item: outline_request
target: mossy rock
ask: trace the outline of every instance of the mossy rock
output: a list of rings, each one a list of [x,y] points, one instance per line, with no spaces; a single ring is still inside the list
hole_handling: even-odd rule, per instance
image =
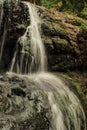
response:
[[[79,16],[85,19],[87,19],[87,4],[86,4],[84,9],[80,12]]]
[[[56,30],[59,35],[61,35],[65,36],[66,35],[66,31],[65,30],[61,25],[60,23],[58,24],[54,24],[56,23],[52,24],[55,26],[53,26],[55,30]]]
[[[53,23],[49,22],[51,23],[45,22],[43,22],[41,26],[42,31],[45,36],[53,36],[54,37],[55,36],[66,37],[66,31],[65,30],[60,23]]]
[[[62,39],[59,37],[57,38],[52,38],[52,41],[56,43],[61,44],[68,45],[68,41],[66,39]]]
[[[79,96],[81,100],[83,105],[86,112],[87,114],[87,95],[84,94],[84,90],[81,86],[81,83],[77,81],[77,79],[73,76],[72,78],[72,72],[69,72],[65,73],[61,73],[63,77],[64,77],[69,80],[70,80],[73,85],[72,85],[75,90],[77,91],[78,95]]]
[[[44,40],[44,43],[47,45],[52,45],[53,44],[52,39],[51,39],[48,37],[47,36]]]
[[[87,25],[86,21],[82,20],[84,19],[78,18],[74,18],[73,20],[73,24],[80,27],[83,31],[85,33],[87,33]]]

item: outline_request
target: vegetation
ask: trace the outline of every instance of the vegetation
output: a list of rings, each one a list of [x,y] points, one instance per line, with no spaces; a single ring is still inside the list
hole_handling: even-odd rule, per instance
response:
[[[74,77],[72,78],[71,74],[69,73],[62,73],[63,77],[65,77],[65,79],[67,79],[72,83],[72,87],[77,91],[78,95],[79,96],[81,100],[83,105],[86,112],[87,114],[87,109],[86,111],[87,107],[87,95],[84,94],[84,89],[82,87],[81,83],[79,83],[77,79]]]
[[[85,33],[87,34],[87,23],[83,21],[85,20],[78,18],[74,18],[73,20],[73,24],[80,27],[84,32]]]
[[[87,0],[27,0],[29,1],[36,4],[44,6],[47,8],[51,9],[55,9],[59,11],[66,11],[71,13],[75,13],[82,17],[87,19]]]
[[[83,18],[87,19],[87,3],[86,3],[84,9],[79,13],[79,17],[80,16]]]

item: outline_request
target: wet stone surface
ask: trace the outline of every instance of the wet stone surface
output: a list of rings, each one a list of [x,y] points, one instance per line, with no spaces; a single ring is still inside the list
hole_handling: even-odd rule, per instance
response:
[[[39,130],[43,129],[45,130],[49,130],[50,124],[49,118],[50,120],[51,118],[51,111],[47,100],[48,100],[45,94],[45,93],[34,86],[34,85],[33,81],[29,80],[27,82],[26,78],[22,79],[22,78],[17,76],[13,76],[9,77],[8,75],[3,75],[5,76],[0,76],[0,128],[1,130],[5,128],[8,130],[28,130],[26,129],[34,130],[38,129]],[[35,91],[34,89],[35,87]]]

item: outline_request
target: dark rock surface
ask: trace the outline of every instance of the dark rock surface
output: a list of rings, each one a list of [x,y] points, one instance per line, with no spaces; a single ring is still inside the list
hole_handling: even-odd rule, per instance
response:
[[[19,38],[20,37],[25,33],[26,29],[26,28],[29,24],[30,22],[28,10],[28,7],[24,4],[19,1],[17,2],[14,0],[10,1],[4,1],[3,4],[3,8],[2,8],[3,10],[1,22],[0,33],[0,49],[2,44],[4,38],[5,39],[4,41],[4,45],[3,49],[2,58],[0,62],[1,69],[2,68],[7,69],[11,63],[11,62],[15,48]],[[6,30],[6,34],[5,32]]]
[[[51,12],[48,10],[42,7],[40,7],[38,6],[37,8],[39,16],[41,17],[42,24],[41,25],[41,29],[42,39],[45,45],[48,61],[48,66],[49,70],[56,71],[63,71],[74,70],[78,69],[81,70],[86,69],[87,63],[87,33],[84,33],[83,29],[73,23],[73,19],[77,19],[78,17],[65,13],[57,12]],[[29,25],[30,21],[28,10],[28,7],[23,3],[19,1],[18,3],[14,1],[11,1],[13,2],[8,5],[8,3],[5,3],[3,9],[4,7],[4,12],[0,32],[1,33],[0,38],[2,42],[4,30],[6,27],[7,31],[6,38],[4,47],[2,60],[0,64],[1,67],[0,68],[3,69],[8,69],[11,63],[12,57],[13,57],[13,53],[16,47],[17,42],[19,37],[23,35],[26,30],[27,26]],[[83,20],[85,24],[87,22],[86,20]],[[20,50],[20,43],[18,46]],[[10,13],[11,11],[11,15]],[[1,46],[1,42],[0,44]]]
[[[41,24],[42,31],[43,37],[42,35],[46,48],[46,50],[48,58],[48,62],[51,70],[56,71],[62,71],[73,70],[80,69],[78,70],[86,69],[87,63],[87,33],[84,33],[84,32],[80,27],[73,24],[73,19],[77,18],[76,16],[70,15],[66,13],[56,12],[51,12],[48,10],[42,9],[40,10],[41,14],[40,14],[42,21],[42,26]],[[87,21],[83,20],[86,24]]]

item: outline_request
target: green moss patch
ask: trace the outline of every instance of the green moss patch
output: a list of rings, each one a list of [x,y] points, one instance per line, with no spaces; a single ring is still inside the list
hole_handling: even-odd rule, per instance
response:
[[[60,22],[59,23],[55,24],[57,23],[53,23],[53,30],[55,30],[57,34],[64,36],[66,35],[66,31],[65,30],[62,26]]]
[[[87,4],[85,4],[85,8],[80,12],[79,16],[80,16],[85,19],[87,19]]]
[[[73,20],[73,24],[80,27],[83,31],[85,33],[87,33],[87,23],[83,20],[80,18],[74,18]]]
[[[69,80],[70,80],[73,85],[72,85],[74,88],[78,93],[82,100],[82,102],[85,108],[87,108],[87,95],[84,94],[84,89],[82,89],[80,84],[73,76],[73,78],[69,75],[71,74],[66,73],[62,73],[63,77],[64,77]]]
[[[56,43],[67,45],[68,43],[69,42],[65,39],[61,39],[60,37],[56,38],[52,38],[52,41]]]

